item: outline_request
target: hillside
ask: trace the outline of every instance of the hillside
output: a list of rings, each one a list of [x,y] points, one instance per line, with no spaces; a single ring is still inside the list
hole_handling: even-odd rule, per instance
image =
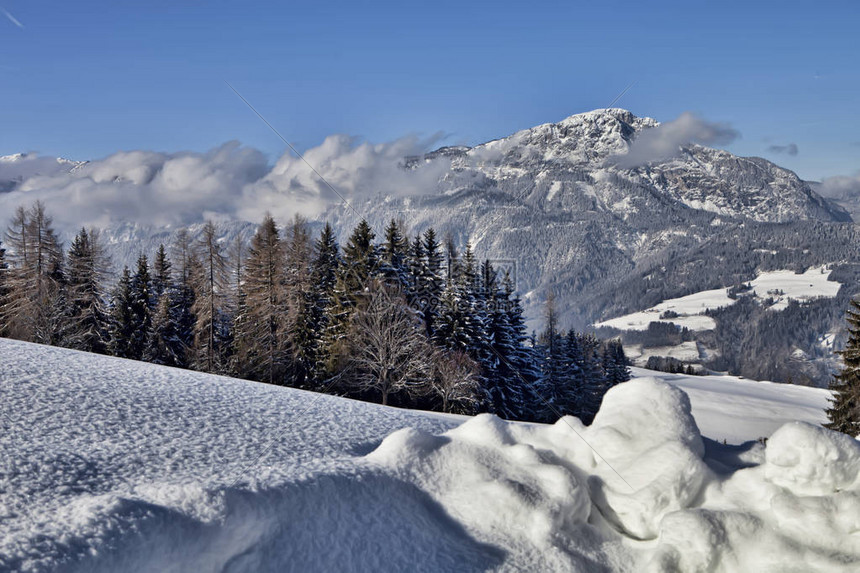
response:
[[[860,496],[860,443],[816,427],[827,392],[726,378],[643,377],[611,389],[592,427],[568,417],[551,426],[507,423],[488,415],[467,419],[389,408],[306,392],[0,339],[0,505],[5,529],[0,544],[0,569],[27,571],[208,571],[587,570],[591,571],[760,570],[853,571],[860,562],[860,548],[855,537]],[[701,438],[697,421],[705,435],[733,443],[771,435],[766,447],[755,441],[733,446]]]

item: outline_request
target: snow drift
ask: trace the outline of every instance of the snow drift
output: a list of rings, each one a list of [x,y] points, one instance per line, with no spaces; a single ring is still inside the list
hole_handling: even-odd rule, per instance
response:
[[[567,416],[552,426],[506,422],[488,414],[467,419],[381,407],[332,397],[0,339],[0,570],[45,571],[422,571],[467,570],[652,571],[857,571],[860,561],[860,442],[801,421],[778,428],[767,442],[725,447],[701,436],[686,392],[655,378],[639,378],[611,389],[591,427]]]

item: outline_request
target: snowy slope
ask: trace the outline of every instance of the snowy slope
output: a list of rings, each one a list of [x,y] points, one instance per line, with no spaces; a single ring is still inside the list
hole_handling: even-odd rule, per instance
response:
[[[592,427],[568,416],[554,425],[507,423],[488,415],[467,419],[387,408],[326,396],[0,339],[0,570],[51,571],[403,571],[535,570],[552,571],[856,571],[860,561],[860,443],[803,422],[790,423],[773,432],[767,445],[723,446],[701,439],[686,393],[655,378],[642,378],[612,389]],[[665,377],[690,393],[696,415],[709,433],[732,421],[726,410],[734,393],[745,406],[772,404],[781,420],[799,412],[812,417],[821,395],[798,393],[780,401],[780,388],[737,380],[710,379],[715,388],[697,387],[693,378]],[[747,435],[757,435],[762,427],[749,427]]]
[[[714,319],[704,315],[706,311],[733,305],[737,301],[728,296],[728,289],[714,289],[695,293],[682,297],[666,300],[648,309],[596,323],[594,327],[609,327],[621,330],[645,330],[651,322],[670,322],[694,331],[711,330],[717,325]],[[819,298],[832,298],[837,295],[842,285],[838,282],[829,280],[832,271],[825,266],[817,266],[800,273],[787,270],[760,272],[756,278],[747,282],[750,286],[749,296],[753,296],[763,301],[770,299],[768,309],[776,311],[787,308],[789,301],[807,302]],[[671,318],[660,319],[665,312],[671,312],[678,315]]]
[[[694,417],[702,435],[714,440],[737,444],[770,436],[782,425],[789,422],[800,421],[816,425],[826,422],[825,410],[828,406],[831,393],[823,389],[761,381],[752,381],[732,376],[690,376],[650,371],[640,368],[633,368],[634,377],[655,377],[681,389],[689,396]]]

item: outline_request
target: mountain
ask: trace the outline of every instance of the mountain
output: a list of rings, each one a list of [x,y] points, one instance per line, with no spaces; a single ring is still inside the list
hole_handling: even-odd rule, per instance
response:
[[[362,217],[368,219],[379,236],[390,218],[401,218],[414,233],[432,227],[462,245],[470,241],[477,255],[512,273],[533,328],[541,328],[542,305],[548,292],[555,291],[564,327],[581,328],[653,308],[666,301],[713,290],[738,289],[766,273],[827,268],[827,278],[843,286],[830,298],[784,295],[777,304],[765,293],[743,298],[739,304],[703,308],[709,328],[674,334],[659,328],[639,332],[606,327],[601,334],[622,336],[645,357],[684,355],[684,362],[705,368],[780,381],[824,385],[837,364],[832,352],[844,342],[843,315],[848,299],[860,291],[860,239],[848,211],[817,194],[810,183],[765,159],[738,157],[726,151],[691,143],[669,145],[669,153],[637,166],[630,161],[630,152],[669,126],[616,108],[579,114],[476,146],[443,147],[427,154],[394,157],[396,165],[380,170],[364,159],[385,156],[373,147],[358,147],[346,162],[320,153],[343,143],[331,139],[307,157],[349,199],[350,207],[331,202],[312,222],[332,221],[343,239]],[[131,263],[140,252],[151,253],[182,224],[197,230],[205,216],[220,222],[225,241],[252,232],[258,210],[300,211],[303,197],[321,198],[326,187],[296,159],[284,158],[266,171],[256,155],[231,143],[206,154],[128,152],[84,165],[28,156],[8,160],[42,177],[5,176],[13,196],[23,199],[48,186],[49,209],[74,214],[86,203],[87,214],[101,225],[118,265]],[[153,215],[179,213],[173,223],[128,219],[129,212]],[[183,195],[196,194],[191,207],[181,202]],[[77,222],[65,229],[67,239],[82,224]],[[0,161],[0,182],[8,171]],[[73,207],[64,211],[61,196]]]
[[[470,240],[480,256],[498,261],[501,268],[515,268],[518,289],[523,293],[532,325],[539,328],[542,302],[550,290],[556,291],[565,325],[581,328],[596,322],[648,308],[663,301],[709,289],[724,289],[744,284],[766,271],[788,270],[801,272],[818,265],[833,265],[832,279],[846,285],[830,300],[808,300],[780,312],[761,305],[738,317],[724,315],[713,332],[684,335],[698,343],[699,356],[692,363],[756,377],[823,385],[836,365],[831,351],[842,342],[842,315],[850,295],[858,293],[858,236],[848,213],[816,192],[794,173],[760,158],[742,158],[725,151],[693,144],[681,146],[675,157],[625,169],[621,160],[641,134],[660,125],[653,119],[637,117],[622,109],[605,109],[572,116],[560,122],[542,125],[474,147],[447,147],[422,156],[407,158],[406,169],[425,170],[442,161],[451,163],[432,194],[408,197],[378,197],[353,205],[379,229],[389,217],[401,217],[417,232],[431,225],[462,243]],[[773,322],[776,311],[796,327],[790,341],[781,333],[768,336],[764,329]],[[756,351],[746,355],[731,352],[732,334],[756,341]],[[334,207],[326,214],[347,229],[357,221],[355,213]]]

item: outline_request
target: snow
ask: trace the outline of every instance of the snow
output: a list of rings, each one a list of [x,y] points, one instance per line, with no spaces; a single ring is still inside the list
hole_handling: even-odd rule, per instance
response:
[[[686,363],[694,363],[700,360],[701,355],[697,341],[687,341],[674,346],[670,346],[652,347],[644,348],[640,345],[625,345],[625,354],[635,365],[646,366],[648,359],[652,356],[675,358]]]
[[[625,571],[856,571],[860,561],[860,442],[810,424],[822,391],[719,377],[697,378],[635,371],[639,377],[610,390],[592,426],[568,416],[551,425],[506,422],[488,414],[467,418],[389,408],[294,390],[0,339],[0,570],[43,571],[449,571],[456,570]],[[771,435],[766,446],[755,441],[734,447],[703,438],[732,425],[747,426],[742,437]],[[733,416],[729,409],[759,406],[759,421]],[[765,417],[772,416],[770,431],[760,434]]]
[[[703,314],[707,311],[733,305],[737,300],[728,297],[728,289],[714,289],[694,293],[683,297],[666,300],[648,309],[596,323],[595,327],[610,327],[620,330],[637,331],[646,330],[651,322],[670,322],[693,331],[713,330],[716,326],[715,320]],[[834,298],[842,285],[838,282],[828,280],[831,272],[826,266],[811,267],[799,274],[789,270],[778,270],[759,273],[757,277],[749,282],[756,297],[762,301],[771,297],[774,301],[768,308],[775,311],[784,310],[790,301],[808,302],[817,298]],[[661,315],[668,311],[678,313],[678,317],[661,319]]]
[[[703,435],[713,440],[737,444],[770,436],[784,424],[795,421],[818,425],[826,421],[825,409],[829,406],[830,390],[762,381],[753,381],[732,376],[698,376],[662,373],[639,368],[632,368],[633,374],[638,377],[654,377],[681,389],[689,396],[696,421]]]
[[[774,297],[774,303],[769,309],[776,310],[781,310],[787,307],[790,300],[805,302],[820,297],[832,298],[836,296],[841,286],[838,282],[828,280],[831,272],[822,266],[808,269],[805,273],[797,274],[792,271],[782,270],[762,273],[750,283],[759,298]]]

